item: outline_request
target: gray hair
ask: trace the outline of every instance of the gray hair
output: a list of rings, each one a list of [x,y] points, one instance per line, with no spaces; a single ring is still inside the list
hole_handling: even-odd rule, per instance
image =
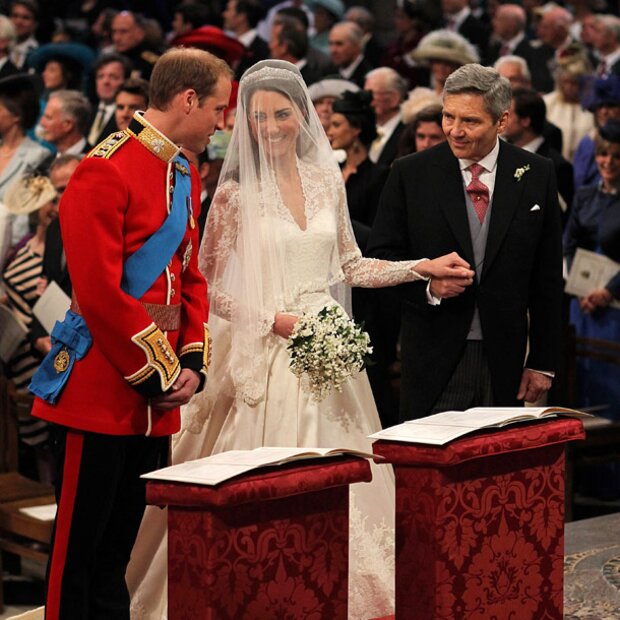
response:
[[[448,77],[445,83],[443,96],[461,94],[475,94],[482,95],[485,107],[495,122],[510,108],[512,95],[510,82],[505,78],[501,77],[497,70],[474,63],[470,63],[459,68]]]
[[[60,90],[52,92],[49,96],[49,99],[55,98],[59,100],[61,112],[65,117],[75,120],[78,131],[84,136],[87,134],[90,125],[91,109],[91,104],[84,94],[76,90]]]
[[[386,90],[395,91],[401,96],[401,100],[403,100],[407,97],[408,91],[408,83],[397,71],[389,67],[379,67],[367,73],[365,77],[366,79],[374,77],[382,78],[385,84]]]
[[[365,32],[373,32],[375,25],[375,19],[372,13],[365,7],[356,5],[349,7],[344,16],[344,20],[356,23]]]
[[[356,23],[347,21],[342,21],[344,22],[339,22],[332,26],[332,30],[341,30],[344,35],[348,41],[361,47],[363,42],[363,32],[361,28]]]
[[[531,74],[527,63],[524,58],[514,55],[507,55],[499,58],[494,64],[494,68],[499,71],[502,66],[510,63],[519,65],[521,69],[521,73],[524,79],[531,81]]]
[[[607,14],[603,15],[599,15],[595,17],[595,21],[600,24],[602,24],[607,31],[614,35],[616,41],[620,42],[620,18],[614,15]]]
[[[4,15],[0,15],[0,39],[4,39],[8,41],[9,50],[13,48],[15,44],[17,36],[15,28],[12,22],[9,18]]]

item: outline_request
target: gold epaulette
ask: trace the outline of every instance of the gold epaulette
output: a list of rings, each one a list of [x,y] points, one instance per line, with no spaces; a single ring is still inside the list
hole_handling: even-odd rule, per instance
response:
[[[97,145],[88,153],[87,157],[109,158],[131,137],[126,131],[119,131],[111,134]]]
[[[141,53],[140,57],[145,61],[149,63],[154,65],[156,63],[160,56],[157,54],[151,51],[146,50]]]

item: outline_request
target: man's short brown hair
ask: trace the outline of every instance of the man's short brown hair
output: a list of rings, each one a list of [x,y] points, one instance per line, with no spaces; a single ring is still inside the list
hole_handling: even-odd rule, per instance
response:
[[[155,64],[150,80],[149,93],[150,106],[159,110],[166,110],[174,97],[181,92],[188,89],[195,89],[200,103],[205,98],[213,94],[216,84],[221,77],[232,78],[232,71],[225,61],[204,50],[189,48],[172,48],[163,54]]]

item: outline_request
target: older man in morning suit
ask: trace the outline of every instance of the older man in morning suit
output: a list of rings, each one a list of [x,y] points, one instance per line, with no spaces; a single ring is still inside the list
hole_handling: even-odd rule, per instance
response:
[[[562,288],[560,215],[553,164],[548,160],[497,140],[508,119],[511,97],[510,84],[493,69],[469,63],[450,75],[444,90],[443,127],[448,142],[396,161],[385,186],[371,235],[369,252],[376,257],[397,259],[421,256],[435,257],[455,250],[476,269],[474,285],[467,287],[458,280],[403,285],[401,419],[411,419],[450,409],[463,410],[473,406],[516,406],[521,400],[536,401],[549,389],[557,362],[560,337]]]

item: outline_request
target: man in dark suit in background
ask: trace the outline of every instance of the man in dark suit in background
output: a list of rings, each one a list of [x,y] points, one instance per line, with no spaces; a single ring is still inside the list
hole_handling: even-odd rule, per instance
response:
[[[510,55],[515,55],[523,58],[529,65],[533,54],[533,50],[531,44],[526,37],[527,16],[523,7],[516,4],[503,4],[498,6],[492,20],[493,33],[491,42],[488,47],[485,64],[493,65],[498,58]]]
[[[363,55],[363,33],[360,27],[352,22],[340,22],[333,26],[329,35],[329,43],[331,60],[336,66],[341,77],[355,83],[359,86],[363,87],[366,75],[373,67]]]
[[[370,160],[381,165],[390,166],[397,154],[400,137],[405,127],[401,115],[400,108],[408,93],[407,83],[394,69],[387,67],[380,67],[367,74],[364,89],[373,92],[372,106],[376,117],[378,138],[372,143],[369,153]]]
[[[562,268],[560,216],[553,162],[498,140],[507,123],[511,98],[510,84],[493,69],[470,63],[456,70],[446,81],[444,93],[443,128],[448,141],[426,151],[396,160],[384,189],[370,239],[369,252],[376,257],[400,260],[415,257],[433,257],[455,251],[474,267],[477,275],[472,287],[457,279],[403,285],[401,419],[410,419],[449,409],[463,410],[473,406],[513,406],[524,400],[537,401],[550,387],[557,364],[561,332]]]
[[[264,18],[266,12],[262,3],[258,0],[229,0],[222,15],[224,22],[224,29],[234,35],[246,48],[246,53],[239,63],[235,71],[235,77],[238,81],[245,71],[255,63],[270,57],[269,43],[257,34],[256,25]]]
[[[548,144],[543,135],[546,113],[545,103],[541,95],[532,89],[514,89],[512,95],[512,101],[509,118],[503,136],[508,142],[529,151],[548,158],[553,162],[557,181],[560,206],[562,210],[562,222],[566,222],[574,194],[573,165],[568,161],[555,149]]]
[[[95,90],[98,101],[91,120],[87,135],[88,142],[91,147],[95,146],[113,132],[118,131],[118,127],[115,120],[115,96],[123,81],[129,77],[131,70],[131,65],[125,57],[119,54],[111,53],[100,56],[93,66],[93,72],[95,79]]]
[[[289,61],[298,67],[304,80],[308,86],[321,80],[328,75],[335,73],[335,69],[326,56],[317,50],[311,51],[306,26],[299,19],[278,13],[273,24],[269,46],[272,58]]]
[[[481,58],[485,56],[490,33],[487,25],[475,17],[471,10],[469,0],[442,0],[441,4],[443,12],[443,27],[461,35],[477,48]]]

